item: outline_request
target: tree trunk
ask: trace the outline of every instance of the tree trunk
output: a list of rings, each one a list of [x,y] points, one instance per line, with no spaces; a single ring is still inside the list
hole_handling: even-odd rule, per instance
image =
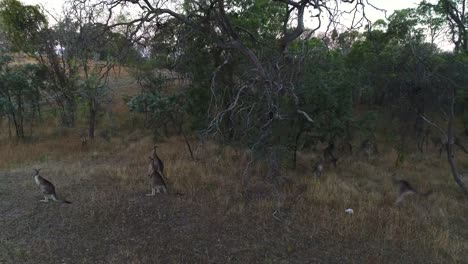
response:
[[[177,123],[173,117],[170,118],[174,126],[178,131],[178,134],[183,136],[184,140],[189,152],[192,159],[193,160],[195,160],[191,146],[191,145],[184,131],[183,130],[182,123]]]
[[[296,169],[297,163],[297,156],[298,144],[301,134],[302,136],[303,131],[302,126],[300,130],[297,134],[295,140],[294,150],[293,155],[293,169]]]
[[[18,138],[22,137],[20,136],[20,132],[18,123],[14,114],[13,113],[12,117],[15,128],[15,130],[17,138]]]
[[[38,118],[39,122],[43,121],[42,120],[41,105],[39,104],[41,104],[39,100],[38,99],[37,104],[36,108],[37,106]]]
[[[75,123],[75,112],[76,104],[74,99],[66,99],[63,106],[62,113],[62,124],[67,127],[74,127]]]
[[[463,114],[462,118],[463,122],[464,130],[465,135],[468,136],[468,99],[464,101],[463,106]]]
[[[193,161],[194,160],[195,160],[191,146],[189,141],[188,138],[187,138],[185,133],[181,127],[181,133],[183,136],[188,149],[191,157]]]
[[[20,136],[20,131],[18,122],[16,116],[16,115],[13,110],[10,113],[9,121],[10,119],[9,125],[12,119],[15,129],[16,135],[18,138],[22,136]]]
[[[23,104],[22,100],[21,95],[18,95],[17,100],[18,105],[17,112],[17,123],[18,135],[20,138],[24,138],[24,127]]]
[[[66,109],[68,116],[69,127],[74,127],[75,123],[75,119],[76,103],[74,99],[71,99],[67,104],[67,109]]]
[[[9,115],[7,115],[8,121],[8,131],[9,139],[13,138],[12,137],[11,128],[11,119]]]
[[[93,141],[95,133],[96,115],[96,111],[94,102],[90,102],[89,107],[89,128],[88,135],[91,141],[92,139]]]

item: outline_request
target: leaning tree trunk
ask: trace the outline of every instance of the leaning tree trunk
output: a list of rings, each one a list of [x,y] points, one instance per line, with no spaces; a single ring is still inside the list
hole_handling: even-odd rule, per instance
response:
[[[16,137],[19,138],[21,138],[20,130],[20,126],[17,118],[16,111],[10,107],[9,112],[12,121],[15,128]],[[10,105],[12,105],[12,101],[10,96],[8,94],[8,98],[7,96]]]
[[[185,142],[189,152],[192,160],[196,160],[195,159],[191,146],[191,145],[185,133],[182,128],[180,130]]]
[[[177,130],[179,135],[182,135],[184,139],[186,145],[192,160],[196,160],[195,159],[192,148],[190,142],[183,129],[183,122],[176,122],[174,118],[174,117],[171,116],[170,119]]]
[[[293,154],[293,169],[296,169],[297,165],[297,155],[299,140],[304,131],[303,126],[301,126],[300,129],[296,135],[295,140]]]

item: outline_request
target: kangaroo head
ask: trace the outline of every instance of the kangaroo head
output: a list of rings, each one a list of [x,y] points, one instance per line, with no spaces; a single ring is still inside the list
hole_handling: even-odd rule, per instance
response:
[[[33,176],[39,175],[40,170],[42,169],[40,168],[38,169],[34,169],[33,168],[34,172]]]

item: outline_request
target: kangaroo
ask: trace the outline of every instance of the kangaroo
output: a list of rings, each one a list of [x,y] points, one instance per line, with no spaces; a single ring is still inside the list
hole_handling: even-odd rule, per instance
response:
[[[166,178],[164,172],[164,165],[162,161],[157,154],[156,150],[158,145],[154,145],[152,153],[150,157],[149,158],[151,161],[149,166],[148,175],[151,178],[152,182],[152,192],[151,194],[147,194],[147,196],[154,196],[156,192],[157,193],[161,193],[160,192],[161,189],[164,193],[176,195],[184,195],[183,193],[175,192],[168,192],[167,185],[168,180]]]
[[[314,173],[316,177],[321,177],[323,173],[324,169],[324,165],[322,161],[318,161],[314,166],[314,170],[313,173]]]
[[[432,193],[432,189],[424,193],[422,193],[418,191],[414,188],[411,185],[408,181],[400,179],[401,178],[396,177],[396,173],[392,175],[392,180],[395,185],[398,185],[398,196],[394,204],[397,205],[401,204],[405,197],[412,194],[416,194],[422,196],[422,197],[426,197]]]
[[[40,188],[44,196],[44,200],[39,200],[43,202],[48,202],[49,198],[54,201],[57,202],[65,203],[70,204],[71,202],[64,200],[58,199],[56,193],[54,185],[39,174],[40,170],[41,169],[34,169],[35,172],[33,176],[36,183]]]
[[[80,135],[81,147],[83,149],[85,149],[87,146],[87,140],[86,136],[82,135],[81,137]]]
[[[362,142],[360,147],[361,149],[361,151],[367,159],[370,159],[373,155],[378,153],[378,152],[377,146],[374,140],[370,139],[367,139]]]
[[[86,149],[87,147],[87,139],[86,132],[82,129],[81,129],[79,134],[80,138],[81,146],[82,149]]]
[[[167,188],[166,183],[162,175],[159,171],[159,165],[158,160],[154,159],[153,157],[149,157],[151,161],[150,167],[150,171],[148,176],[151,178],[151,192],[150,194],[146,194],[146,196],[155,196],[156,193],[160,193],[162,189],[163,193],[167,193]]]
[[[153,148],[152,154],[151,158],[153,161],[151,165],[151,168],[154,168],[161,176],[165,177],[164,172],[164,165],[162,161],[157,154],[156,149],[157,151],[157,145],[154,145]]]
[[[323,157],[325,160],[326,161],[332,163],[335,168],[337,167],[337,163],[338,159],[333,153],[335,149],[335,145],[333,142],[329,142],[328,146],[323,150]]]
[[[438,136],[431,137],[431,139],[432,143],[437,150],[438,148],[439,154],[439,158],[443,157],[442,156],[442,153],[447,143],[445,139],[439,136]]]

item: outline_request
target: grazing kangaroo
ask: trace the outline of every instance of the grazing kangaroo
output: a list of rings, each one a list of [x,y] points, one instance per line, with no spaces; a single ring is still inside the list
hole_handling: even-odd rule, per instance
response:
[[[36,183],[39,187],[45,198],[44,200],[39,200],[43,202],[48,202],[49,198],[54,201],[64,203],[71,203],[71,202],[64,200],[58,199],[56,193],[54,185],[50,182],[44,178],[40,176],[39,171],[40,173],[40,169],[34,169],[35,172],[33,176]]]
[[[412,194],[416,194],[422,196],[422,197],[426,197],[432,193],[432,189],[424,193],[422,193],[413,188],[409,182],[396,177],[396,174],[392,174],[392,180],[394,184],[398,186],[398,196],[394,204],[398,205],[403,201],[405,197]]]
[[[167,187],[164,179],[162,175],[159,171],[159,165],[158,160],[154,159],[153,157],[149,157],[151,161],[150,167],[150,171],[148,176],[151,178],[151,192],[150,194],[146,194],[146,196],[155,196],[156,193],[160,193],[162,189],[163,193],[167,193]]]

